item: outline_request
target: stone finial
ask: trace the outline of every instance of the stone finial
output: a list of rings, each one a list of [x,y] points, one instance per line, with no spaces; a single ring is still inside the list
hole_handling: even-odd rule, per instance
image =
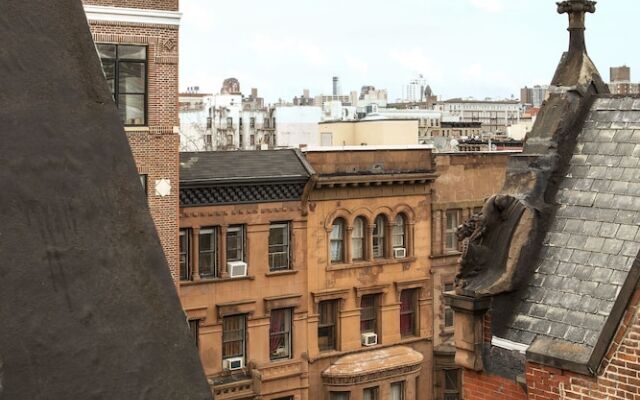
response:
[[[569,30],[571,34],[570,46],[569,51],[585,51],[586,47],[584,39],[585,21],[585,17],[586,13],[595,13],[597,1],[587,0],[566,0],[557,3],[558,9],[558,13],[562,14],[566,12],[569,16]]]

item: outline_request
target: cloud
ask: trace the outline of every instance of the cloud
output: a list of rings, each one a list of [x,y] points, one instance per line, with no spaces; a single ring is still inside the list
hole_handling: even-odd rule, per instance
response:
[[[324,50],[319,46],[313,43],[299,39],[289,38],[277,38],[262,36],[257,36],[252,41],[251,46],[253,50],[277,62],[287,62],[297,55],[309,66],[314,67],[325,67],[328,63],[328,58]]]
[[[504,0],[469,0],[469,3],[474,7],[483,11],[493,13],[497,13],[502,12],[505,8]]]
[[[366,75],[369,71],[369,64],[365,61],[359,58],[352,55],[345,55],[345,62],[348,68],[352,71],[358,74],[362,75]]]

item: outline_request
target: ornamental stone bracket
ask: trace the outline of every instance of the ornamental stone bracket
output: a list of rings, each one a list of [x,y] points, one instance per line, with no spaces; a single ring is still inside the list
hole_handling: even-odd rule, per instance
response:
[[[490,306],[491,298],[487,297],[481,298],[476,298],[449,293],[444,294],[446,304],[450,306],[454,311],[454,340],[456,349],[455,362],[459,366],[476,371],[483,371],[482,353],[482,349],[484,341],[484,316]]]

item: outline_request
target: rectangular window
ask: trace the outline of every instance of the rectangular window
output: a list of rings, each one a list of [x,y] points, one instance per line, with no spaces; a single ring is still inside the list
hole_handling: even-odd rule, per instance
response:
[[[196,347],[199,347],[199,326],[200,320],[189,320],[188,322],[191,335]]]
[[[270,318],[270,359],[274,360],[286,358],[291,358],[291,347],[292,309],[279,309],[277,310],[272,310]]]
[[[363,400],[378,400],[379,396],[379,391],[378,387],[373,387],[369,388],[365,388],[363,391]]]
[[[460,385],[459,373],[460,369],[452,369],[448,370],[444,370],[445,385],[444,390],[444,400],[460,400],[460,390],[459,383]]]
[[[401,291],[400,327],[401,337],[415,336],[417,335],[416,331],[417,323],[417,308],[418,289],[409,289]]]
[[[251,117],[250,120],[250,128],[255,128],[256,124],[256,119],[255,117]]]
[[[330,393],[329,399],[332,400],[349,400],[350,396],[350,392],[346,391],[337,392],[333,391]]]
[[[443,320],[445,329],[446,328],[450,328],[454,326],[454,313],[452,308],[443,302],[444,306],[444,316]],[[443,293],[444,292],[450,292],[454,290],[454,285],[453,283],[449,283],[444,285]]]
[[[364,220],[361,218],[357,218],[354,223],[351,238],[352,236],[352,260],[363,260],[364,258],[365,237],[364,224]]]
[[[217,228],[204,228],[200,230],[199,239],[199,273],[202,278],[212,278],[218,276],[217,259]]]
[[[147,50],[146,46],[131,45],[97,44],[96,47],[101,60],[106,79],[124,124],[130,126],[142,126],[147,124]]]
[[[188,281],[192,280],[192,276],[190,254],[190,237],[191,229],[180,229],[179,238],[179,257],[180,277],[179,275],[181,281]]]
[[[456,233],[458,225],[458,210],[451,210],[446,212],[445,238],[445,251],[458,251],[458,241]]]
[[[337,317],[339,301],[335,300],[330,301],[321,301],[318,306],[319,310],[318,339],[319,351],[325,351],[336,350],[337,326]]]
[[[226,241],[227,247],[227,262],[238,261],[244,261],[244,226],[232,226],[228,228]]]
[[[391,384],[390,389],[390,400],[404,400],[404,382],[396,382]]]
[[[361,301],[361,314],[360,319],[361,333],[378,333],[378,320],[379,298],[380,296],[376,294],[372,295],[366,295],[362,296]]]
[[[226,121],[227,128],[232,128],[233,126],[233,118],[229,117],[228,118],[227,116]]]
[[[246,323],[246,315],[238,315],[234,316],[223,317],[222,349],[222,355],[223,359],[238,357],[244,357],[245,353]]]
[[[289,223],[276,223],[270,225],[269,234],[269,263],[270,271],[286,270],[290,269],[290,227]]]

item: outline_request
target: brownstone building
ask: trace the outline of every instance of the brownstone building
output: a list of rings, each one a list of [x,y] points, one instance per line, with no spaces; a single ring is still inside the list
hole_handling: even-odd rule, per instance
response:
[[[251,399],[257,396],[266,399],[294,398],[299,400],[307,398],[308,378],[305,356],[307,352],[307,221],[305,202],[308,195],[308,183],[313,172],[300,152],[294,150],[181,153],[180,222],[180,296],[195,339],[198,345],[203,366],[216,399]]]
[[[432,293],[430,275],[430,187],[436,176],[431,151],[427,149],[375,151],[364,149],[349,151],[312,151],[305,154],[316,172],[309,198],[307,267],[309,272],[308,285],[308,357],[309,394],[312,399],[351,400],[396,399],[430,399],[432,392],[432,354],[433,350]]]
[[[178,153],[179,145],[177,100],[178,90],[178,40],[180,16],[177,0],[84,0],[85,10],[108,83],[121,115],[142,183],[146,189],[149,208],[153,218],[174,279],[178,277]]]
[[[522,154],[512,156],[508,163],[504,186],[483,205],[481,214],[468,220],[457,232],[464,245],[454,293],[447,293],[446,298],[454,310],[455,362],[463,368],[464,399],[640,399],[640,237],[638,225],[640,221],[640,99],[632,96],[612,96],[586,51],[584,36],[586,13],[595,13],[595,1],[569,0],[558,3],[558,12],[569,14],[570,45],[557,68],[550,95],[543,105],[533,129],[527,136]]]

